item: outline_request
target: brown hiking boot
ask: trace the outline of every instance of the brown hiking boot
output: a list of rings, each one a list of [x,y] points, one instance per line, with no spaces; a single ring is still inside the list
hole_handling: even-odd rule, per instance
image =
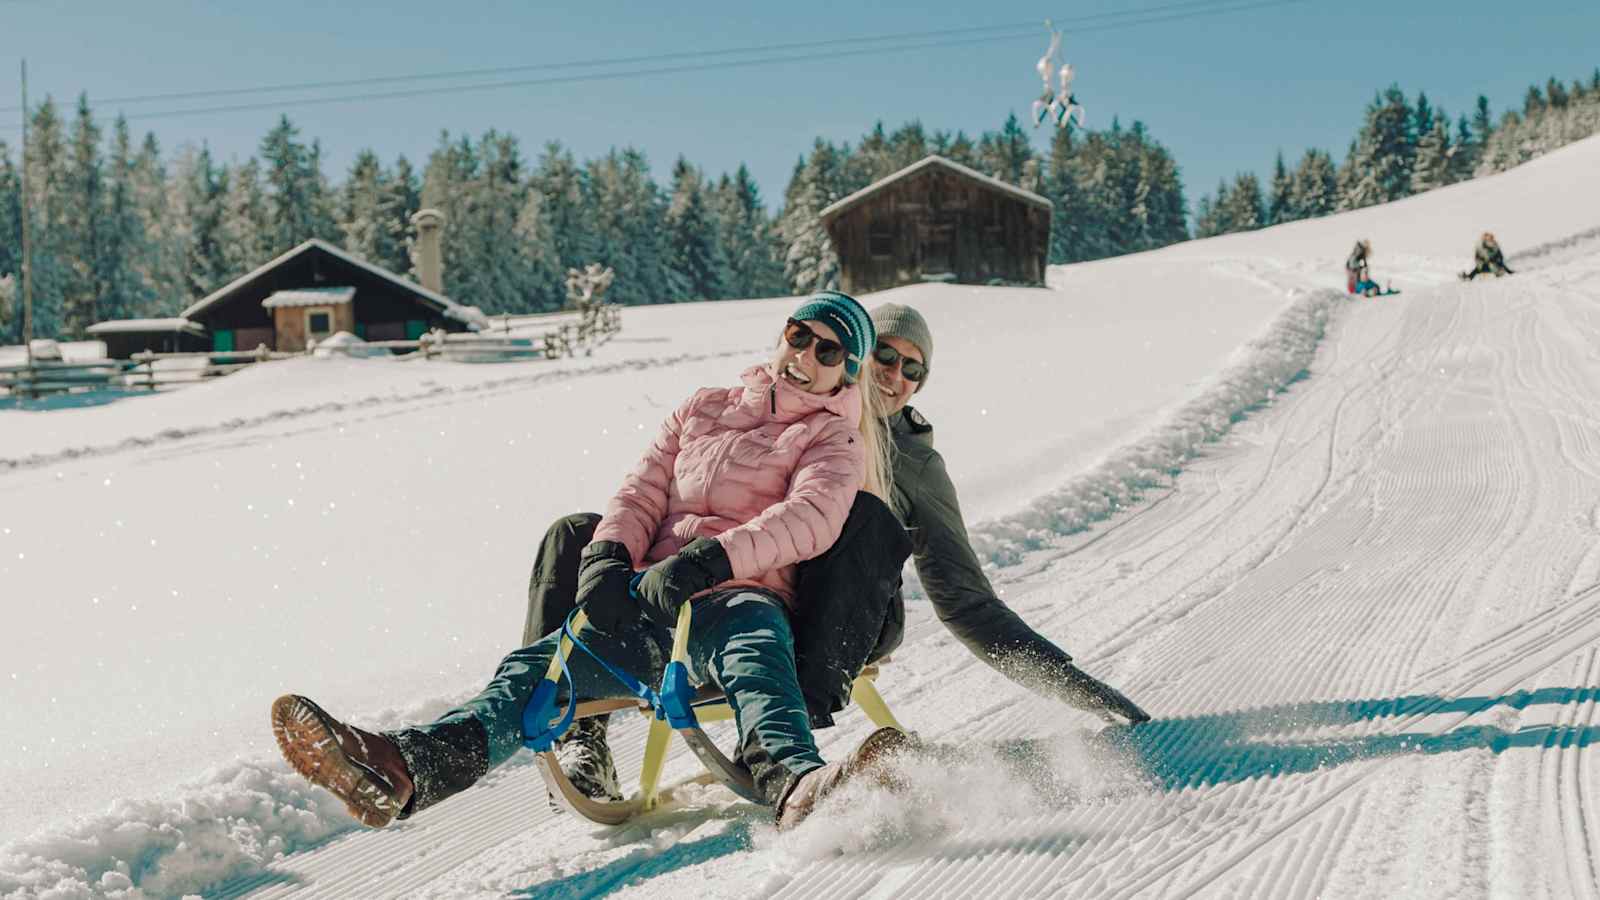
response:
[[[388,825],[404,810],[414,791],[413,781],[397,746],[389,738],[341,723],[304,696],[286,695],[279,697],[272,705],[272,728],[281,751],[292,767],[307,779],[343,800],[352,816],[370,827],[380,828]]]
[[[888,758],[911,745],[910,737],[893,727],[882,727],[873,732],[844,760],[828,764],[805,773],[794,782],[778,806],[777,827],[780,831],[794,828],[809,815],[820,801],[853,779],[865,776],[886,787],[895,786],[895,780],[887,766]]]

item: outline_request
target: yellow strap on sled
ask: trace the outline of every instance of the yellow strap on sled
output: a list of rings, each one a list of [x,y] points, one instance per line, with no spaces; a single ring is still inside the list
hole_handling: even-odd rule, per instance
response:
[[[851,700],[864,711],[872,722],[879,727],[892,727],[903,732],[907,732],[906,728],[897,721],[878,691],[872,679],[864,675],[856,678],[852,685]]]
[[[558,645],[557,652],[553,655],[545,675],[546,680],[559,683],[563,664],[572,650],[572,641],[563,634]],[[587,616],[580,608],[575,614],[571,623],[571,630],[576,633],[582,630],[587,622]]]
[[[664,768],[669,740],[672,730],[665,720],[652,717],[647,735],[645,751],[640,776],[640,789],[645,810],[653,808],[657,804],[660,777]],[[687,646],[692,615],[691,602],[685,602],[681,605],[673,642],[672,659],[688,665],[688,653]]]

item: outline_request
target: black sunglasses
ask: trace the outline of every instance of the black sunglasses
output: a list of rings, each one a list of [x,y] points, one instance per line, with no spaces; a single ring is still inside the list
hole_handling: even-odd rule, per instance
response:
[[[797,320],[789,319],[784,332],[784,338],[789,346],[797,350],[804,350],[815,342],[814,357],[819,364],[830,368],[841,364],[845,361],[846,351],[841,343],[818,336],[810,327]]]
[[[926,377],[927,371],[926,365],[922,362],[903,355],[892,346],[885,343],[878,343],[874,351],[874,357],[877,362],[887,368],[892,368],[898,360],[901,364],[900,370],[905,379],[914,383],[920,383]]]

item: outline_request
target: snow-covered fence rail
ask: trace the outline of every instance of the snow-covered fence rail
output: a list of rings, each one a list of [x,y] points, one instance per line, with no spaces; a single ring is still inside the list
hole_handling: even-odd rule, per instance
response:
[[[119,361],[69,362],[36,360],[22,365],[0,367],[0,386],[12,395],[34,397],[44,394],[65,392],[76,389],[94,389],[112,386],[123,373],[128,364]]]
[[[383,350],[415,355],[422,360],[485,361],[571,357],[608,341],[622,327],[618,307],[600,306],[585,310],[554,328],[532,335],[430,332],[415,340],[359,342],[351,345],[313,343],[305,352],[274,352],[262,345],[249,351],[139,352],[126,361],[109,359],[80,362],[35,360],[24,365],[0,366],[0,392],[30,398],[67,391],[118,388],[156,389],[189,384],[232,373],[258,363],[315,354],[354,353],[360,350]]]

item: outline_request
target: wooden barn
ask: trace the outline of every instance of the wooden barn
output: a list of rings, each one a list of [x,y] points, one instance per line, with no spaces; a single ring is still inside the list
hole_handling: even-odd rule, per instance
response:
[[[820,214],[840,261],[840,288],[848,293],[863,293],[923,281],[948,281],[969,284],[1043,284],[1053,208],[1048,199],[939,156],[932,155],[826,207]]]
[[[357,258],[324,241],[312,239],[232,282],[185,309],[181,317],[204,326],[210,334],[212,351],[249,350],[261,345],[276,351],[301,351],[311,342],[345,330],[367,340],[411,340],[434,328],[455,332],[479,329],[483,315],[428,288]]]

